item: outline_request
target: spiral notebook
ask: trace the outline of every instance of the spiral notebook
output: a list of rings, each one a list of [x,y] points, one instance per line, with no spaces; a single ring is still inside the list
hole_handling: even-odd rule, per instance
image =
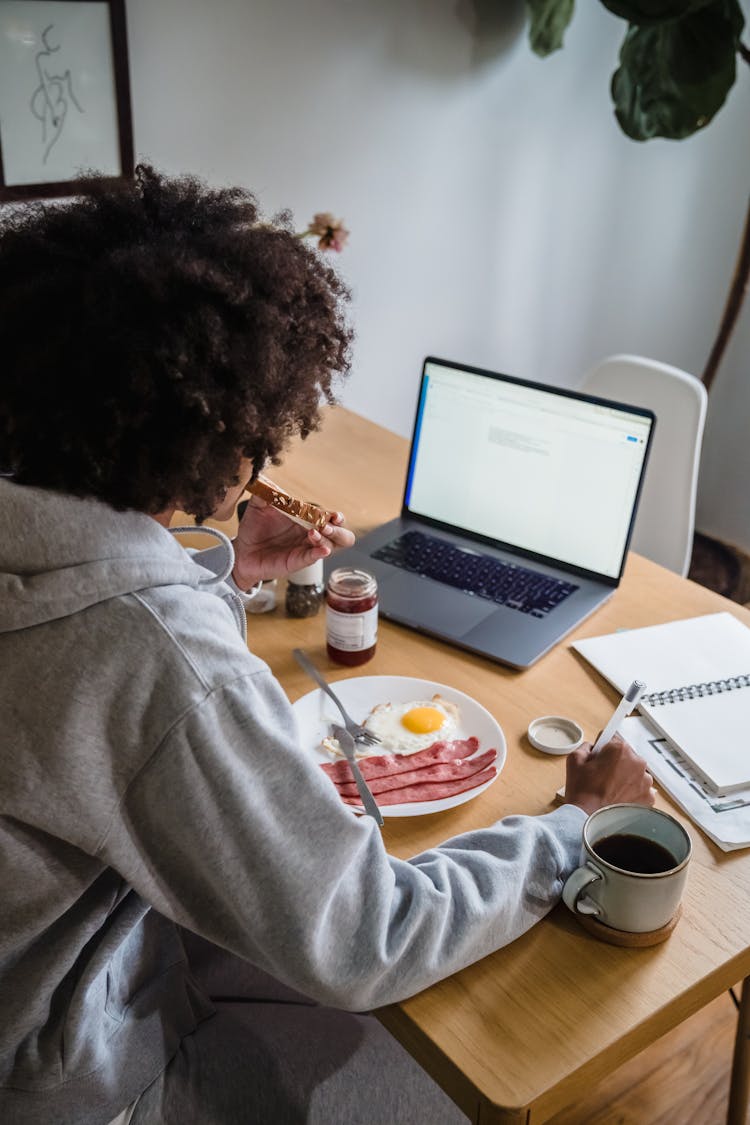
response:
[[[750,785],[750,630],[729,613],[723,612],[576,641],[571,646],[623,693],[635,678],[645,681],[647,694],[643,696],[638,708],[665,738],[691,762],[697,772],[717,794],[728,793]]]

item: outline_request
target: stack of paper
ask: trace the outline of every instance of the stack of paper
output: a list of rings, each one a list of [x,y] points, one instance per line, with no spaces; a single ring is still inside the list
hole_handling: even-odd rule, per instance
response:
[[[621,734],[646,761],[649,769],[656,781],[697,825],[725,852],[750,846],[750,787],[736,791],[729,795],[717,797],[704,783],[686,758],[674,749],[646,719],[635,717],[624,720],[620,727]]]

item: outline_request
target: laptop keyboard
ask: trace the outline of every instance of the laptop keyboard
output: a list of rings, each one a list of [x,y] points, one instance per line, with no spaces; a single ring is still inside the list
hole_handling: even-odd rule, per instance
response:
[[[372,552],[372,557],[418,575],[430,578],[501,605],[538,618],[545,616],[580,587],[572,583],[552,577],[516,564],[504,562],[493,557],[465,550],[446,540],[412,530]]]

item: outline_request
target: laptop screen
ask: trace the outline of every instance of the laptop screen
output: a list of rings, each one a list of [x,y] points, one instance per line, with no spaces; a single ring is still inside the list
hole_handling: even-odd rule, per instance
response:
[[[653,419],[651,412],[592,400],[571,392],[428,359],[425,363],[403,506],[412,513],[467,533],[616,580],[621,573]]]

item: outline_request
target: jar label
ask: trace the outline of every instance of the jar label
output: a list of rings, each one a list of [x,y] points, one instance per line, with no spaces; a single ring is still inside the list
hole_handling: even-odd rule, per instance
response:
[[[327,605],[326,617],[327,641],[332,647],[341,651],[359,651],[368,649],[376,644],[378,612],[377,606],[363,612],[354,614],[338,612]]]

